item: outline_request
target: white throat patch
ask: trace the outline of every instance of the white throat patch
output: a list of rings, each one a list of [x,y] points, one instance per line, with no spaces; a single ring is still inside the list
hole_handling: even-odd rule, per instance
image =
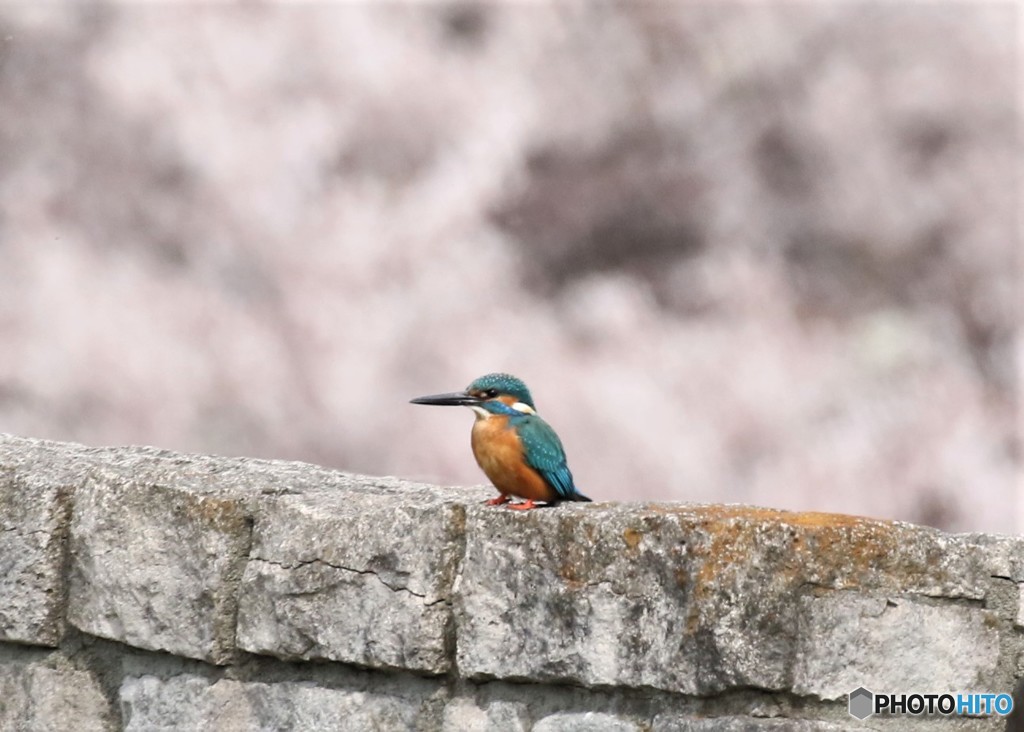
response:
[[[487,419],[496,415],[479,406],[469,406],[475,414],[477,420],[483,419]],[[527,404],[522,402],[516,402],[511,405],[512,409],[524,414],[536,414],[535,410]]]
[[[487,419],[493,415],[485,409],[481,407],[477,406],[472,406],[470,407],[475,414],[477,420],[483,419]]]

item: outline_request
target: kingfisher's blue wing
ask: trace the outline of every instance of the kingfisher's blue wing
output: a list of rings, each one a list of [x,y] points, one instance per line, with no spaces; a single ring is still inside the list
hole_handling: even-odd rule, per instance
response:
[[[525,461],[531,467],[538,471],[551,486],[562,500],[590,500],[576,490],[571,472],[568,467],[564,450],[559,438],[552,428],[537,415],[525,415],[517,426],[517,432],[522,443]]]

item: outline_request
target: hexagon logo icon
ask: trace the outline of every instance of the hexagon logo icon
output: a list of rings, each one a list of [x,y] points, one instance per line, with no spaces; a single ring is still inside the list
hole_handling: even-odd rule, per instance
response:
[[[849,714],[854,717],[860,720],[864,720],[873,714],[873,693],[862,686],[849,693]]]

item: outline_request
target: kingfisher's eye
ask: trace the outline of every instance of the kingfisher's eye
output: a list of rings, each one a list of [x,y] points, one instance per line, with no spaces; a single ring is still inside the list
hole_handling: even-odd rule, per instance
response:
[[[495,398],[498,394],[498,389],[492,388],[485,391],[484,394],[487,398]]]

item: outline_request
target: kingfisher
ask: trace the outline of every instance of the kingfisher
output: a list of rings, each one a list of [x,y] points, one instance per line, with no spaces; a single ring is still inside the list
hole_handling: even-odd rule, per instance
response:
[[[524,510],[536,508],[538,501],[551,505],[564,501],[591,502],[576,487],[560,440],[554,430],[538,415],[530,392],[522,380],[506,373],[491,373],[474,380],[464,391],[419,397],[411,400],[413,404],[456,406],[468,406],[476,416],[471,435],[471,446],[477,463],[499,492],[498,497],[485,501],[487,505],[509,504],[509,509]],[[525,500],[511,504],[511,495]]]

